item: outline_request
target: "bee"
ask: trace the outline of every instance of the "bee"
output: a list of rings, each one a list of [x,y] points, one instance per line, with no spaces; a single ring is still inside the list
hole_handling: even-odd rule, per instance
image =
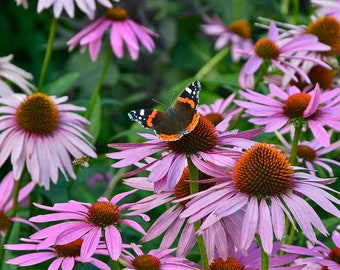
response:
[[[72,161],[72,165],[74,166],[78,165],[80,167],[88,167],[89,165],[89,160],[90,158],[88,156],[84,155],[80,157],[75,159]]]

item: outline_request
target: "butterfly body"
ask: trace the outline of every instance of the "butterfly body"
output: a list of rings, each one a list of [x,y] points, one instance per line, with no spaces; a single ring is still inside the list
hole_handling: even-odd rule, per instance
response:
[[[146,109],[134,110],[128,113],[131,120],[136,121],[144,127],[153,129],[158,137],[166,141],[174,141],[180,139],[184,135],[191,132],[195,127],[199,120],[199,114],[196,109],[199,102],[199,93],[201,89],[201,84],[197,81],[196,81],[186,87],[177,100],[173,107],[168,107],[166,111],[162,111],[154,109]]]

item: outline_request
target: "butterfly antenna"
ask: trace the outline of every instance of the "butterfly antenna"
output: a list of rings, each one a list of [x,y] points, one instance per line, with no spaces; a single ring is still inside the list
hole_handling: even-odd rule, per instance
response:
[[[152,101],[153,101],[158,104],[164,106],[166,108],[168,107],[163,103],[153,98],[152,97]]]

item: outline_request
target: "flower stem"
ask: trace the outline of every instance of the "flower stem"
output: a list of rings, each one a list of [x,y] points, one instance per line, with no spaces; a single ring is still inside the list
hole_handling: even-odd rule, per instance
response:
[[[292,1],[293,7],[293,21],[295,25],[298,25],[299,24],[300,12],[299,14],[300,10],[300,0],[294,0]]]
[[[187,159],[189,172],[190,186],[190,194],[194,194],[198,192],[198,170],[192,162],[190,157],[191,156],[187,155]],[[209,270],[209,265],[205,246],[202,234],[196,234],[196,241],[198,245],[200,253],[202,266],[204,270]],[[196,232],[200,229],[200,221],[197,221],[193,223],[195,231]]]
[[[254,89],[252,90],[257,91],[260,84],[263,80],[264,77],[267,73],[268,69],[270,65],[270,61],[266,60],[261,64],[259,71],[257,79],[255,83],[254,88]]]
[[[195,80],[200,80],[207,75],[213,67],[217,65],[220,61],[222,61],[229,52],[229,46],[226,46],[218,52],[215,56],[211,58],[209,62],[208,62],[197,72],[195,76],[194,75]]]
[[[106,74],[108,70],[112,54],[111,48],[108,48],[104,65],[102,71],[95,90],[92,95],[91,99],[90,104],[85,114],[85,118],[90,119],[91,117],[97,101],[99,97],[101,89],[105,79]]]
[[[38,84],[38,91],[43,92],[42,89],[45,77],[50,59],[52,51],[53,43],[56,31],[56,28],[58,20],[57,18],[53,17],[51,24],[48,40],[47,46],[44,59],[43,61],[43,65],[41,70],[39,79]]]
[[[291,152],[290,159],[291,165],[296,166],[298,162],[297,152],[298,142],[299,142],[302,131],[302,125],[298,124],[296,125],[295,126],[295,130],[293,139],[291,147]]]
[[[264,251],[262,244],[261,245],[261,269],[264,270],[268,270],[269,268],[269,258],[268,254]]]
[[[113,261],[112,265],[113,263],[113,269],[116,270],[120,270],[121,269],[120,265],[118,261]]]
[[[23,179],[22,175],[18,181],[17,180],[13,191],[13,198],[12,196],[13,204],[11,210],[10,218],[12,218],[16,216],[18,207],[18,200],[20,188],[22,184]],[[13,227],[13,223],[12,221],[8,229],[7,230],[3,240],[0,247],[0,270],[2,270],[3,263],[5,252],[4,245],[8,243]]]

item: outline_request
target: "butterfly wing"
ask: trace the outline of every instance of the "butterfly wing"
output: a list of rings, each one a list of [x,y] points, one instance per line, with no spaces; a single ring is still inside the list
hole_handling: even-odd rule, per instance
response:
[[[190,132],[194,129],[197,124],[199,120],[199,114],[196,109],[199,103],[199,94],[201,90],[201,86],[198,81],[194,81],[193,83],[186,87],[179,97],[173,109],[174,111],[173,113],[177,118],[176,122],[178,126],[178,129],[182,131],[182,135]],[[170,113],[172,112],[167,112]]]
[[[169,117],[169,116],[166,112],[153,109],[143,109],[139,110],[134,110],[129,112],[128,114],[131,120],[135,121],[142,125],[143,127],[153,129],[158,137],[166,141],[173,141],[179,139],[179,131],[175,124],[175,119]]]
[[[166,141],[174,141],[180,139],[183,135],[193,131],[199,120],[199,114],[196,109],[199,102],[199,93],[201,89],[201,84],[197,81],[195,81],[184,89],[173,108],[169,107],[167,112],[161,111],[154,109],[143,109],[130,111],[128,114],[131,120],[137,122],[143,126],[143,127],[153,129],[158,136],[160,138]]]

